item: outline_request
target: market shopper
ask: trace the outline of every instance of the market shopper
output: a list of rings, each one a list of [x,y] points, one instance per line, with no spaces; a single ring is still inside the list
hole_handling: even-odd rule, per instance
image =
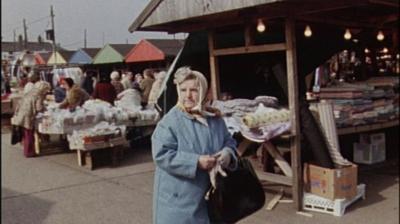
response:
[[[127,72],[122,75],[122,78],[121,82],[125,90],[128,89],[132,88],[132,80],[133,76],[131,72]]]
[[[143,73],[144,77],[144,79],[138,84],[140,84],[140,88],[142,92],[142,102],[143,106],[147,105],[148,100],[151,89],[153,84],[155,80],[154,77],[153,70],[149,69],[145,69]]]
[[[111,82],[111,83],[114,87],[117,95],[123,91],[124,91],[124,87],[121,82],[120,80],[120,76],[118,72],[119,71],[114,71],[110,74]]]
[[[38,82],[40,79],[39,74],[37,73],[30,73],[28,77],[28,82],[25,84],[23,92],[24,94],[29,92],[32,88],[33,89],[34,84]]]
[[[57,82],[57,86],[56,86],[53,91],[55,100],[56,103],[60,103],[65,99],[66,95],[66,89],[62,87],[62,83],[64,78],[62,78]]]
[[[172,223],[179,224],[194,223],[199,224],[210,223],[205,199],[205,195],[210,185],[208,171],[219,165],[226,169],[236,169],[237,163],[237,157],[235,156],[236,142],[230,135],[222,118],[206,110],[204,101],[208,85],[206,79],[200,72],[194,71],[187,67],[177,69],[174,82],[177,86],[178,98],[177,105],[170,110],[158,124],[152,136],[152,155],[156,165],[153,204],[153,223],[160,224],[168,224]]]
[[[102,75],[100,78],[100,82],[96,84],[95,88],[92,94],[92,97],[95,99],[99,99],[107,102],[113,105],[114,105],[114,99],[115,101],[117,95],[114,86],[110,83],[110,79],[109,76],[105,75]]]
[[[23,128],[24,132],[23,137],[23,141],[24,157],[32,157],[35,155],[34,144],[34,129],[35,118],[37,114],[45,109],[43,102],[48,91],[49,92],[51,87],[49,83],[44,81],[40,81],[35,84],[33,88],[26,94],[22,98],[15,111],[14,115],[11,120],[12,125],[18,126]]]
[[[137,73],[134,77],[134,80],[132,84],[132,88],[134,88],[140,91],[141,91],[140,88],[140,83],[141,83],[143,79],[143,75],[141,73]]]
[[[73,79],[69,78],[65,78],[62,82],[62,85],[64,89],[65,87],[67,93],[65,98],[63,102],[58,106],[61,108],[67,108],[73,110],[78,106],[82,106],[84,102],[90,98],[90,95],[84,90],[74,83]]]

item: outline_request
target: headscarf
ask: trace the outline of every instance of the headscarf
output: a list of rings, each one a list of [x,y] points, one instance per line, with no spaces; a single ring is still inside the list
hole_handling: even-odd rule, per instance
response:
[[[51,87],[49,83],[45,81],[39,81],[34,84],[34,87],[32,91],[34,91],[33,94],[36,94],[40,96],[44,96],[49,90],[50,92]]]
[[[205,101],[208,87],[208,84],[206,79],[203,74],[197,71],[189,69],[191,68],[186,66],[182,67],[177,70],[174,76],[174,83],[176,84],[177,88],[178,98],[178,102],[177,104],[179,107],[184,109],[183,105],[181,104],[182,100],[179,87],[181,83],[187,80],[190,75],[192,75],[196,77],[197,82],[199,85],[198,90],[199,94],[199,98],[197,104],[190,110],[192,111],[185,111],[188,112],[194,112],[202,114],[204,110]]]
[[[111,72],[110,76],[111,80],[115,80],[119,79],[120,76],[119,75],[118,71],[114,71],[112,72]]]

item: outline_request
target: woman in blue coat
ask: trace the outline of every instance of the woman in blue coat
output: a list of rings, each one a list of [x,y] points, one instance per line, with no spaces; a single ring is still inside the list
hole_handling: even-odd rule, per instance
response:
[[[163,118],[158,124],[152,136],[152,155],[156,165],[153,204],[153,223],[158,224],[206,224],[210,223],[205,199],[205,195],[210,186],[209,171],[218,165],[225,169],[236,169],[237,159],[235,155],[236,143],[229,133],[222,118],[216,114],[206,111],[204,107],[204,103],[208,85],[206,79],[200,72],[194,71],[187,67],[182,67],[176,71],[174,81],[177,86],[178,96],[178,103]]]

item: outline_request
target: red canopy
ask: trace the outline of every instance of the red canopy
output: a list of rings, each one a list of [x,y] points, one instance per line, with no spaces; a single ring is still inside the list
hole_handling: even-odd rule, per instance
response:
[[[148,41],[143,39],[129,52],[125,58],[125,63],[139,62],[156,61],[160,61],[165,59],[165,55],[162,50],[161,50]]]

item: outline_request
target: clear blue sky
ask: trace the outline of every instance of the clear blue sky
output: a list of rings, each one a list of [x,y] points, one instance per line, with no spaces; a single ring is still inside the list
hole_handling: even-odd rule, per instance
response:
[[[156,32],[139,32],[129,33],[128,28],[147,4],[151,0],[45,0],[1,0],[1,16],[2,20],[1,35],[4,41],[13,41],[13,30],[16,30],[16,36],[23,35],[23,18],[26,19],[28,30],[28,41],[37,41],[39,34],[45,39],[45,30],[50,27],[50,5],[53,5],[55,17],[55,23],[56,41],[63,47],[70,49],[77,49],[84,46],[84,30],[87,29],[87,47],[102,47],[107,43],[134,43],[143,38],[173,38],[174,36]],[[175,36],[182,38],[183,34]]]

